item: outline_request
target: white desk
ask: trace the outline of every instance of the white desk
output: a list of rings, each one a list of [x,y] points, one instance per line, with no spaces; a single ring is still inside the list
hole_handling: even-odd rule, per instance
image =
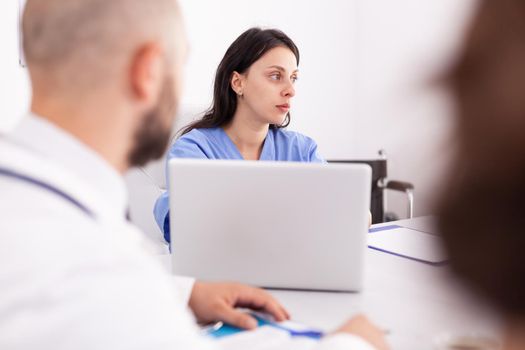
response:
[[[436,337],[448,333],[460,334],[479,333],[493,335],[498,333],[499,326],[495,317],[477,303],[472,296],[462,291],[457,282],[450,274],[446,266],[436,267],[373,250],[367,249],[364,290],[359,294],[343,293],[279,291],[271,291],[290,311],[294,320],[326,330],[333,330],[351,316],[359,312],[364,313],[381,326],[389,330],[388,340],[393,349],[406,350],[419,350],[432,349]],[[398,225],[417,229],[421,229],[430,222],[428,218],[418,218],[410,220],[403,220],[393,223]]]
[[[460,286],[450,274],[447,266],[436,267],[374,250],[368,248],[366,257],[364,290],[360,293],[303,292],[295,291],[269,291],[280,300],[291,313],[293,320],[328,331],[334,330],[346,320],[357,313],[364,313],[380,326],[389,330],[388,340],[393,350],[423,350],[432,349],[436,338],[445,334],[466,334],[479,333],[493,336],[498,334],[499,322],[489,311],[485,309],[470,295],[461,290]],[[394,224],[424,231],[431,228],[432,219],[423,217],[375,225],[375,227]]]

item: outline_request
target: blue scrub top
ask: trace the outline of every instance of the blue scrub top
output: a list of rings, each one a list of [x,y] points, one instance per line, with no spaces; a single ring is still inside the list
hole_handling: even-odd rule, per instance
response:
[[[168,155],[167,162],[173,158],[219,159],[228,160],[244,160],[238,149],[222,128],[211,128],[195,129],[179,138],[170,149]],[[260,158],[261,161],[284,161],[307,162],[324,162],[317,152],[317,146],[314,140],[299,133],[282,129],[270,129],[264,142]],[[168,190],[157,199],[154,208],[154,215],[157,223],[163,232],[167,242],[170,242],[169,208],[169,199]]]

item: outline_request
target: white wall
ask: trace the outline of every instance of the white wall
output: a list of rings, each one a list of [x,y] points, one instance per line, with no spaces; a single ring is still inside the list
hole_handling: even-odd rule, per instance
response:
[[[18,0],[0,1],[0,47],[2,48],[0,56],[0,132],[10,129],[15,124],[18,119],[28,108],[30,93],[27,71],[19,66],[18,23]]]
[[[280,28],[292,37],[301,50],[301,78],[292,112],[292,129],[305,133],[316,139],[324,156],[328,158],[364,158],[374,156],[379,148],[387,149],[390,161],[390,177],[413,182],[416,187],[416,215],[428,214],[434,180],[442,169],[446,151],[442,146],[449,125],[450,105],[444,93],[428,84],[431,78],[451,60],[471,5],[477,0],[395,0],[335,0],[313,1],[276,0],[254,1],[229,0],[179,0],[183,8],[192,52],[186,70],[182,114],[190,117],[204,110],[210,103],[214,71],[229,44],[243,31],[254,24]],[[0,37],[3,50],[0,56],[0,131],[9,129],[27,108],[30,94],[25,69],[18,67],[17,0],[0,1]],[[403,214],[404,202],[398,197],[390,196],[390,202],[399,213]]]
[[[452,62],[463,39],[464,30],[475,8],[476,0],[398,0],[394,1],[380,0],[361,0],[359,4],[358,65],[358,113],[355,126],[359,130],[354,141],[358,156],[369,156],[381,148],[386,150],[389,158],[389,178],[412,182],[415,186],[416,216],[430,214],[434,190],[448,157],[447,140],[452,109],[448,95],[434,83]],[[399,195],[389,194],[389,205],[401,216],[405,215],[406,199]]]

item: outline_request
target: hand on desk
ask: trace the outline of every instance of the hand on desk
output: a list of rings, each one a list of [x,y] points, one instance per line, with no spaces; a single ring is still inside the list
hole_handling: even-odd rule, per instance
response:
[[[237,307],[247,308],[268,313],[274,317],[276,321],[284,321],[290,318],[289,314],[277,300],[264,290],[236,283],[209,283],[196,281],[193,288],[189,301],[189,305],[198,321],[202,323],[207,323],[217,321],[222,321],[231,325],[246,329],[252,329],[257,326],[257,322],[253,317],[234,309]]]
[[[338,329],[335,333],[349,333],[360,337],[366,341],[379,350],[385,350],[389,349],[384,336],[384,332],[380,329],[371,323],[364,315],[359,315],[354,317]]]

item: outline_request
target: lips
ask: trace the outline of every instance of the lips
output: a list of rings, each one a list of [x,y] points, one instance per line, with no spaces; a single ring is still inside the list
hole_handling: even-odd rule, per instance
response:
[[[287,102],[286,104],[277,105],[276,107],[282,111],[283,112],[288,112],[290,108],[290,106]]]

